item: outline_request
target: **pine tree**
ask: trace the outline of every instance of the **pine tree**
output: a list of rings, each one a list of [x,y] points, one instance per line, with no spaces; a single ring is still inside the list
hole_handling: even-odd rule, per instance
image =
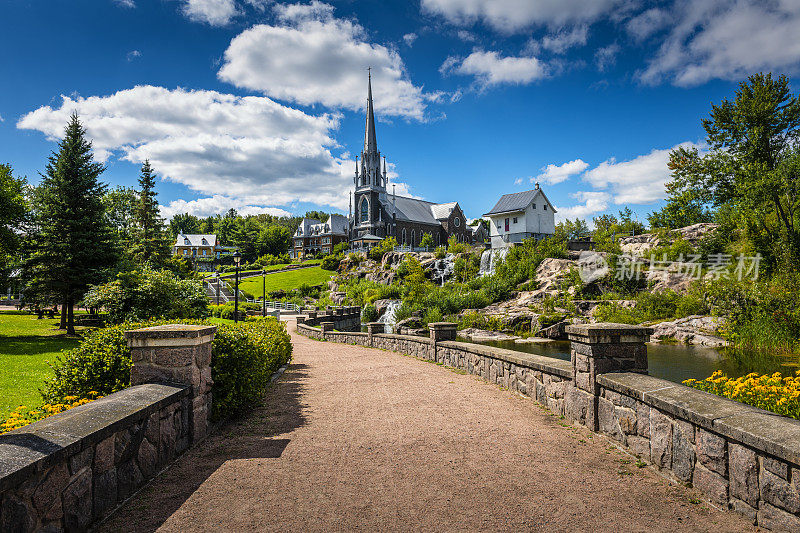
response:
[[[135,214],[137,229],[137,241],[134,247],[133,254],[138,263],[148,263],[152,265],[161,265],[169,255],[170,242],[166,234],[163,220],[160,216],[159,207],[155,190],[155,177],[150,163],[147,159],[142,166],[139,181],[138,199]]]
[[[93,160],[91,144],[85,137],[86,132],[79,120],[77,114],[73,114],[65,130],[64,138],[49,158],[43,178],[36,191],[36,232],[33,236],[33,251],[26,264],[26,272],[32,294],[50,296],[62,302],[62,325],[70,335],[74,333],[73,307],[86,291],[89,284],[102,283],[116,259],[112,233],[108,224],[102,199],[107,187],[97,179],[105,168]]]

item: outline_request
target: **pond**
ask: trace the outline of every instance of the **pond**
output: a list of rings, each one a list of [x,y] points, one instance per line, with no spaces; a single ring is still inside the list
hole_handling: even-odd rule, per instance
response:
[[[678,383],[691,378],[702,380],[709,376],[716,370],[723,370],[729,377],[734,378],[744,375],[745,371],[741,370],[719,351],[713,348],[698,346],[663,344],[647,344],[649,374],[655,377]],[[460,342],[470,342],[570,361],[569,341],[558,341],[543,343],[518,344],[513,341],[475,341],[459,338]]]

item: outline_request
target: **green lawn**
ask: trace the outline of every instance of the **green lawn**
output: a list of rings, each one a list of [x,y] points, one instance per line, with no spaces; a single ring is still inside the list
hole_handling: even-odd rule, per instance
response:
[[[266,293],[281,290],[288,291],[300,287],[303,283],[312,286],[326,283],[332,276],[335,272],[324,270],[319,266],[292,271],[270,274],[266,276]],[[250,278],[240,282],[240,288],[244,291],[254,295],[259,298],[262,293],[262,277],[258,277]]]
[[[42,402],[38,391],[44,380],[53,375],[46,361],[53,361],[62,350],[76,347],[81,342],[79,338],[66,336],[62,330],[58,330],[58,319],[37,320],[35,316],[8,311],[0,313],[0,380],[0,420],[4,419],[10,411],[21,405],[32,407]]]
[[[292,265],[319,265],[322,260],[314,259],[312,260],[308,260],[301,263],[283,264],[273,265],[263,268],[268,272],[284,269]],[[244,270],[240,272],[240,275],[256,273],[261,271],[261,268],[256,270]],[[203,272],[201,276],[206,278],[215,276],[217,272]],[[232,273],[230,272],[226,273],[221,273],[226,275]]]

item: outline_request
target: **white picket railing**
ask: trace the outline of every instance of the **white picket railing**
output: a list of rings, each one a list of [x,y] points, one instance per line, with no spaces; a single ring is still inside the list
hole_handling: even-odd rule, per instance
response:
[[[266,303],[266,308],[271,309],[277,309],[287,311],[299,311],[301,307],[297,305],[290,302],[268,301]],[[260,304],[263,302],[258,299],[247,299],[246,301],[249,303],[255,303]]]

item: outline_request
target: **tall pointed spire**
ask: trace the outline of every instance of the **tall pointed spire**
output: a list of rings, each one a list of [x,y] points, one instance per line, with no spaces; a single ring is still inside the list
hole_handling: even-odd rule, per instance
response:
[[[371,84],[371,66],[368,70],[368,94],[366,120],[365,133],[364,154],[377,154],[377,145],[373,107],[373,102]]]

